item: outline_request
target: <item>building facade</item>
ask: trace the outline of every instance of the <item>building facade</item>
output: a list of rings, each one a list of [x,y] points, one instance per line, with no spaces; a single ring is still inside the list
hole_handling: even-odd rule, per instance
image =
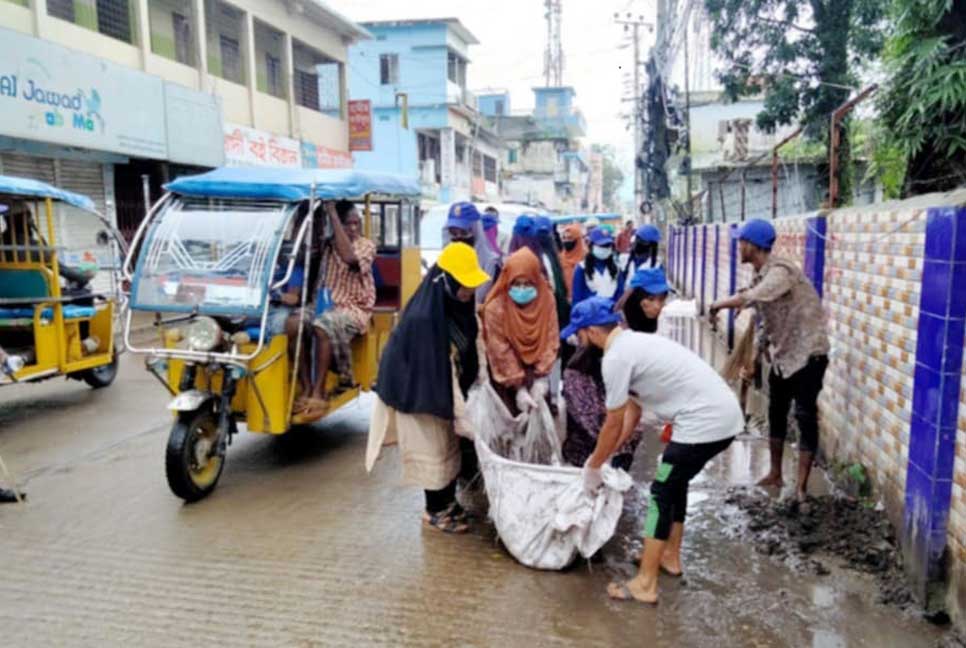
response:
[[[456,18],[445,19],[372,22],[362,24],[374,37],[351,46],[349,57],[351,71],[349,93],[351,100],[369,100],[372,112],[371,150],[353,152],[355,168],[419,175],[427,201],[449,202],[461,200],[497,201],[500,197],[500,170],[503,147],[498,137],[480,119],[475,96],[466,89],[470,47],[479,42]]]
[[[148,176],[151,198],[159,197],[161,184],[177,175],[225,164],[308,165],[350,166],[346,109],[346,66],[349,43],[368,36],[366,31],[317,2],[294,4],[276,0],[55,0],[0,0],[0,97],[4,118],[0,123],[0,172],[45,180],[90,195],[100,209],[130,235],[145,212],[142,177]]]
[[[589,190],[591,169],[587,155],[580,142],[586,131],[584,118],[574,105],[575,90],[570,87],[534,88],[535,108],[530,115],[513,115],[509,114],[510,98],[507,92],[480,94],[480,105],[495,130],[507,147],[503,183],[503,193],[506,200],[530,205],[555,212],[576,212],[589,210],[590,204]]]

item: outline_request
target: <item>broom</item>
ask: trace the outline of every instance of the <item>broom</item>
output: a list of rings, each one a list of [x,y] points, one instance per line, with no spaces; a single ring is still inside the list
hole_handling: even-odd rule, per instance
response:
[[[755,320],[751,318],[737,342],[731,354],[728,358],[721,372],[722,377],[729,383],[740,381],[740,392],[739,399],[742,411],[747,420],[747,399],[748,391],[757,368],[757,357],[755,341]]]

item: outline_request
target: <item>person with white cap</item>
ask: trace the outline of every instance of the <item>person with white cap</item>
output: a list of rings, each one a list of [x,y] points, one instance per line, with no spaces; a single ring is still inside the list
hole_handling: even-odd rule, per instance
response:
[[[787,420],[791,402],[795,401],[795,414],[800,433],[799,456],[796,496],[799,502],[804,502],[811,469],[818,446],[818,397],[823,385],[830,347],[825,314],[817,291],[800,267],[789,259],[771,254],[777,233],[771,223],[761,219],[751,219],[737,231],[741,262],[751,264],[755,271],[751,288],[712,304],[710,314],[713,322],[721,310],[754,307],[762,319],[764,336],[760,343],[770,356],[771,371],[769,377],[769,433],[770,467],[768,474],[758,483],[763,486],[781,486],[783,450],[788,427]]]
[[[653,482],[644,530],[645,542],[639,574],[625,583],[613,582],[608,587],[608,595],[617,600],[632,600],[651,605],[658,603],[658,578],[660,571],[673,577],[682,575],[681,554],[689,483],[709,461],[728,448],[744,425],[741,409],[732,390],[711,366],[690,350],[666,337],[624,329],[618,325],[619,317],[610,300],[594,297],[574,306],[570,324],[560,334],[565,338],[577,334],[582,346],[593,346],[603,350],[602,376],[605,389],[607,414],[598,436],[595,448],[584,466],[583,478],[586,491],[595,491],[601,484],[600,468],[633,435],[643,410],[654,413],[658,418],[673,425],[673,438],[665,448]]]

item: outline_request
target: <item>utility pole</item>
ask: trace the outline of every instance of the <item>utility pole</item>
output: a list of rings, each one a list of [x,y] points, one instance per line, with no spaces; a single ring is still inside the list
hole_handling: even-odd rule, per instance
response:
[[[633,40],[633,95],[634,109],[632,114],[634,138],[634,197],[635,221],[640,217],[640,208],[643,202],[642,179],[642,173],[637,161],[642,154],[641,128],[642,118],[642,90],[640,78],[640,69],[642,64],[640,50],[641,27],[648,27],[653,33],[654,25],[643,20],[643,15],[635,15],[628,13],[623,17],[618,13],[614,13],[615,23],[623,25],[625,33],[630,33]]]

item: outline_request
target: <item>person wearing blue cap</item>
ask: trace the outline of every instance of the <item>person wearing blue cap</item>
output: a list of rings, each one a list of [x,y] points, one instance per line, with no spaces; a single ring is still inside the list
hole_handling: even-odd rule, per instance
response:
[[[594,296],[600,296],[617,301],[623,292],[625,279],[616,262],[613,237],[600,227],[596,227],[589,232],[588,236],[591,246],[591,252],[586,257],[583,264],[578,265],[574,272],[572,292],[572,303],[576,304]]]
[[[629,284],[635,273],[642,269],[660,267],[658,255],[661,238],[660,230],[656,226],[649,224],[645,224],[635,230],[631,246],[623,266],[623,272],[626,280]],[[630,287],[626,285],[625,290]]]
[[[656,333],[660,314],[666,302],[671,289],[663,268],[640,268],[631,278],[628,283],[629,291],[622,300],[621,309],[626,323],[631,330],[647,333]]]
[[[603,351],[602,376],[605,388],[607,413],[594,450],[585,464],[582,477],[585,490],[594,492],[601,484],[600,467],[633,435],[644,409],[673,426],[673,437],[665,448],[653,482],[644,531],[645,543],[639,574],[625,583],[610,583],[608,593],[612,598],[656,605],[658,600],[658,576],[661,571],[674,577],[683,574],[680,552],[684,531],[689,483],[709,461],[728,448],[745,425],[737,397],[716,371],[695,353],[664,336],[636,332],[620,328],[611,300],[592,298],[577,305],[573,310],[570,325],[560,333],[564,338],[577,334],[582,346],[593,346]]]
[[[499,229],[500,215],[496,207],[492,206],[487,206],[481,218],[485,235],[493,250],[502,257],[509,253],[509,248],[510,238],[507,233]]]
[[[791,260],[771,254],[776,237],[775,229],[769,221],[754,219],[745,223],[737,232],[741,262],[751,264],[755,271],[751,287],[712,305],[709,312],[714,323],[720,310],[754,307],[763,322],[763,339],[759,344],[770,355],[771,371],[769,378],[769,432],[770,470],[758,485],[779,487],[783,484],[782,461],[789,409],[794,400],[796,418],[800,432],[799,458],[796,494],[798,502],[804,502],[811,469],[818,446],[818,398],[828,364],[829,343],[826,320],[819,295],[800,267]]]
[[[461,242],[473,247],[477,254],[480,265],[492,279],[478,288],[476,292],[476,304],[482,304],[500,270],[501,255],[493,249],[488,240],[484,228],[483,220],[476,206],[470,202],[455,202],[450,207],[446,223],[443,229],[443,246],[455,242]]]

